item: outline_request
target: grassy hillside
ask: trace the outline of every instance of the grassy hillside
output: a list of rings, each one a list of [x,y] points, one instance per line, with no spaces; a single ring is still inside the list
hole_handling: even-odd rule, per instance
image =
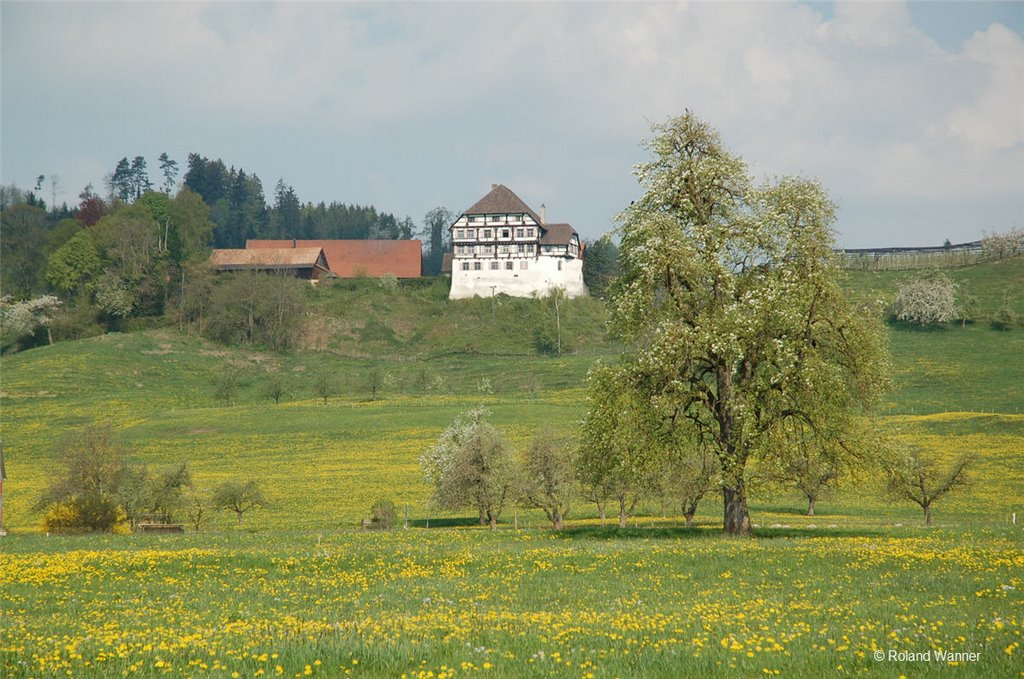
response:
[[[400,281],[393,289],[386,281],[364,279],[324,281],[311,295],[312,318],[306,345],[312,349],[323,349],[353,357],[418,357],[457,353],[496,355],[532,355],[537,353],[537,333],[555,336],[557,321],[561,324],[564,353],[599,354],[611,350],[605,331],[605,310],[600,300],[585,298],[562,301],[557,313],[550,300],[525,299],[499,295],[492,298],[448,301],[449,281],[443,278]]]
[[[918,328],[894,325],[889,328],[890,347],[895,368],[895,387],[886,412],[916,414],[947,412],[987,412],[1022,413],[1024,408],[1024,325],[1009,331],[994,331],[987,321],[1002,304],[1004,291],[1009,290],[1015,311],[1024,320],[1024,257],[949,270],[946,274],[977,299],[977,321],[966,326],[952,324],[939,328]],[[846,272],[847,286],[855,296],[892,301],[901,282],[917,277],[921,272]]]
[[[139,458],[156,465],[187,460],[199,483],[208,487],[241,471],[262,480],[274,505],[253,525],[306,527],[352,525],[382,495],[410,505],[417,519],[426,519],[428,491],[421,482],[417,458],[457,413],[479,403],[487,403],[518,446],[544,424],[571,434],[584,410],[584,377],[594,358],[615,352],[603,335],[604,310],[596,300],[577,300],[562,308],[565,338],[578,349],[562,358],[537,355],[528,336],[553,313],[539,301],[505,299],[448,302],[438,281],[414,282],[388,292],[376,281],[344,282],[313,293],[312,306],[331,332],[324,335],[325,350],[283,354],[227,348],[166,330],[110,335],[36,349],[2,358],[2,436],[11,478],[6,499],[8,524],[20,529],[37,527],[40,516],[30,506],[45,485],[57,441],[67,430],[95,421],[111,422]],[[993,453],[981,467],[990,483],[953,502],[964,517],[1004,514],[1015,504],[1014,477],[1000,469],[1024,471],[1010,452],[1024,435],[1019,415],[1024,399],[1024,328],[1000,333],[981,323],[935,331],[889,328],[896,373],[886,412],[906,433],[951,456],[968,446]],[[1024,262],[1018,261],[955,271],[991,307],[1004,282],[1024,275]],[[833,500],[851,516],[914,518],[880,502],[880,487],[869,493]],[[860,294],[892,294],[900,276],[855,274],[849,285]],[[214,383],[227,367],[237,373],[239,385],[230,405],[215,398]],[[772,502],[757,520],[772,522],[801,505],[795,496],[788,507]],[[325,406],[314,392],[321,375],[329,377],[334,392]],[[378,401],[370,402],[369,374],[377,370],[384,377]],[[279,379],[285,388],[281,405],[274,405],[267,387]],[[938,425],[953,428],[940,437],[931,434]],[[975,503],[983,494],[997,498],[995,502]],[[931,416],[958,412],[947,420]]]
[[[573,302],[562,319],[575,352],[561,357],[538,356],[532,334],[552,317],[538,300],[446,301],[437,282],[405,284],[388,291],[373,281],[358,281],[312,292],[314,351],[285,355],[227,348],[166,330],[111,335],[35,349],[0,359],[0,421],[9,478],[3,498],[11,535],[0,543],[0,675],[14,677],[205,676],[530,677],[821,676],[837,673],[955,677],[1019,675],[1023,592],[1020,526],[1007,525],[1011,511],[1023,518],[1024,438],[1024,328],[1001,333],[983,324],[926,332],[889,328],[897,386],[878,425],[946,460],[971,451],[979,458],[973,485],[935,505],[936,528],[925,531],[917,506],[887,502],[881,478],[868,478],[819,502],[816,517],[806,517],[800,496],[753,491],[751,514],[759,540],[731,540],[720,536],[720,499],[704,500],[694,528],[682,528],[676,508],[649,501],[626,531],[602,527],[591,506],[576,504],[566,532],[546,532],[540,513],[520,510],[518,532],[508,511],[496,533],[471,529],[467,513],[443,515],[431,509],[416,459],[458,412],[484,402],[514,445],[521,448],[541,425],[571,434],[585,407],[584,377],[594,358],[615,353],[600,329],[605,312],[593,299]],[[34,503],[54,470],[54,445],[67,430],[93,421],[110,422],[138,460],[156,466],[186,460],[201,489],[231,477],[256,478],[271,504],[248,516],[241,531],[230,516],[215,516],[203,531],[171,536],[42,536]],[[1024,261],[955,271],[993,309],[1005,281],[1021,280]],[[409,509],[412,530],[383,533],[353,530],[380,496]],[[900,276],[855,274],[848,283],[859,295],[892,295]],[[891,660],[889,652],[978,652],[977,660],[957,663]],[[230,405],[215,399],[213,384],[227,367],[239,374],[240,386]],[[318,377],[328,375],[337,391],[325,405],[313,392]],[[371,401],[366,378],[374,369],[387,375],[379,400]],[[277,378],[286,386],[279,406],[265,392]]]

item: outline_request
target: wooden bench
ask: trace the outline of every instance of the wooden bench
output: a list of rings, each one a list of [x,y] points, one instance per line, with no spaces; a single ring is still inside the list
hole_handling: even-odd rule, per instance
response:
[[[169,524],[147,523],[142,523],[137,526],[137,531],[143,533],[184,533],[184,524]]]

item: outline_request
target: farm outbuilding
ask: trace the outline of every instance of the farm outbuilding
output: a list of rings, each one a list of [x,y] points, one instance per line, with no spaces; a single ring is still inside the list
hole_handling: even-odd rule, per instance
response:
[[[345,278],[394,276],[398,278],[419,278],[422,274],[422,245],[420,240],[350,240],[328,239],[302,240],[250,240],[245,243],[248,250],[302,248],[314,247],[322,249],[326,257],[327,266],[334,275]]]
[[[331,275],[323,249],[318,247],[304,247],[300,248],[225,249],[214,250],[209,259],[210,267],[217,271],[265,271],[289,273],[294,276],[315,282],[323,277]]]

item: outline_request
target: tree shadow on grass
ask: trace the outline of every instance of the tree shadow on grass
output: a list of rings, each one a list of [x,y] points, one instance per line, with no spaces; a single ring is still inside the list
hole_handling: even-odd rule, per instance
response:
[[[718,525],[704,524],[690,527],[680,526],[635,527],[626,528],[591,526],[568,527],[560,531],[550,531],[553,536],[567,540],[627,540],[631,539],[650,540],[693,540],[746,539],[726,536]],[[760,527],[753,530],[752,540],[768,540],[782,538],[824,538],[884,537],[892,535],[884,530],[859,527],[852,528],[800,527]]]
[[[464,527],[480,527],[478,518],[466,517],[445,517],[443,518],[415,519],[410,519],[409,526],[419,528],[441,528]],[[395,522],[400,523],[400,520]]]
[[[890,317],[884,322],[889,328],[894,330],[921,333],[941,333],[949,330],[949,324],[943,323],[930,323],[923,325],[919,323],[915,322],[899,320]]]

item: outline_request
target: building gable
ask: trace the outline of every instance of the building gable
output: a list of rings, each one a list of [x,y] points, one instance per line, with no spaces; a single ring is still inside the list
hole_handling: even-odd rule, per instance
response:
[[[353,240],[331,239],[296,240],[259,240],[251,239],[246,242],[246,249],[319,247],[324,251],[327,268],[333,273],[342,278],[367,277],[377,277],[393,275],[399,278],[419,278],[422,274],[422,246],[420,240]]]

